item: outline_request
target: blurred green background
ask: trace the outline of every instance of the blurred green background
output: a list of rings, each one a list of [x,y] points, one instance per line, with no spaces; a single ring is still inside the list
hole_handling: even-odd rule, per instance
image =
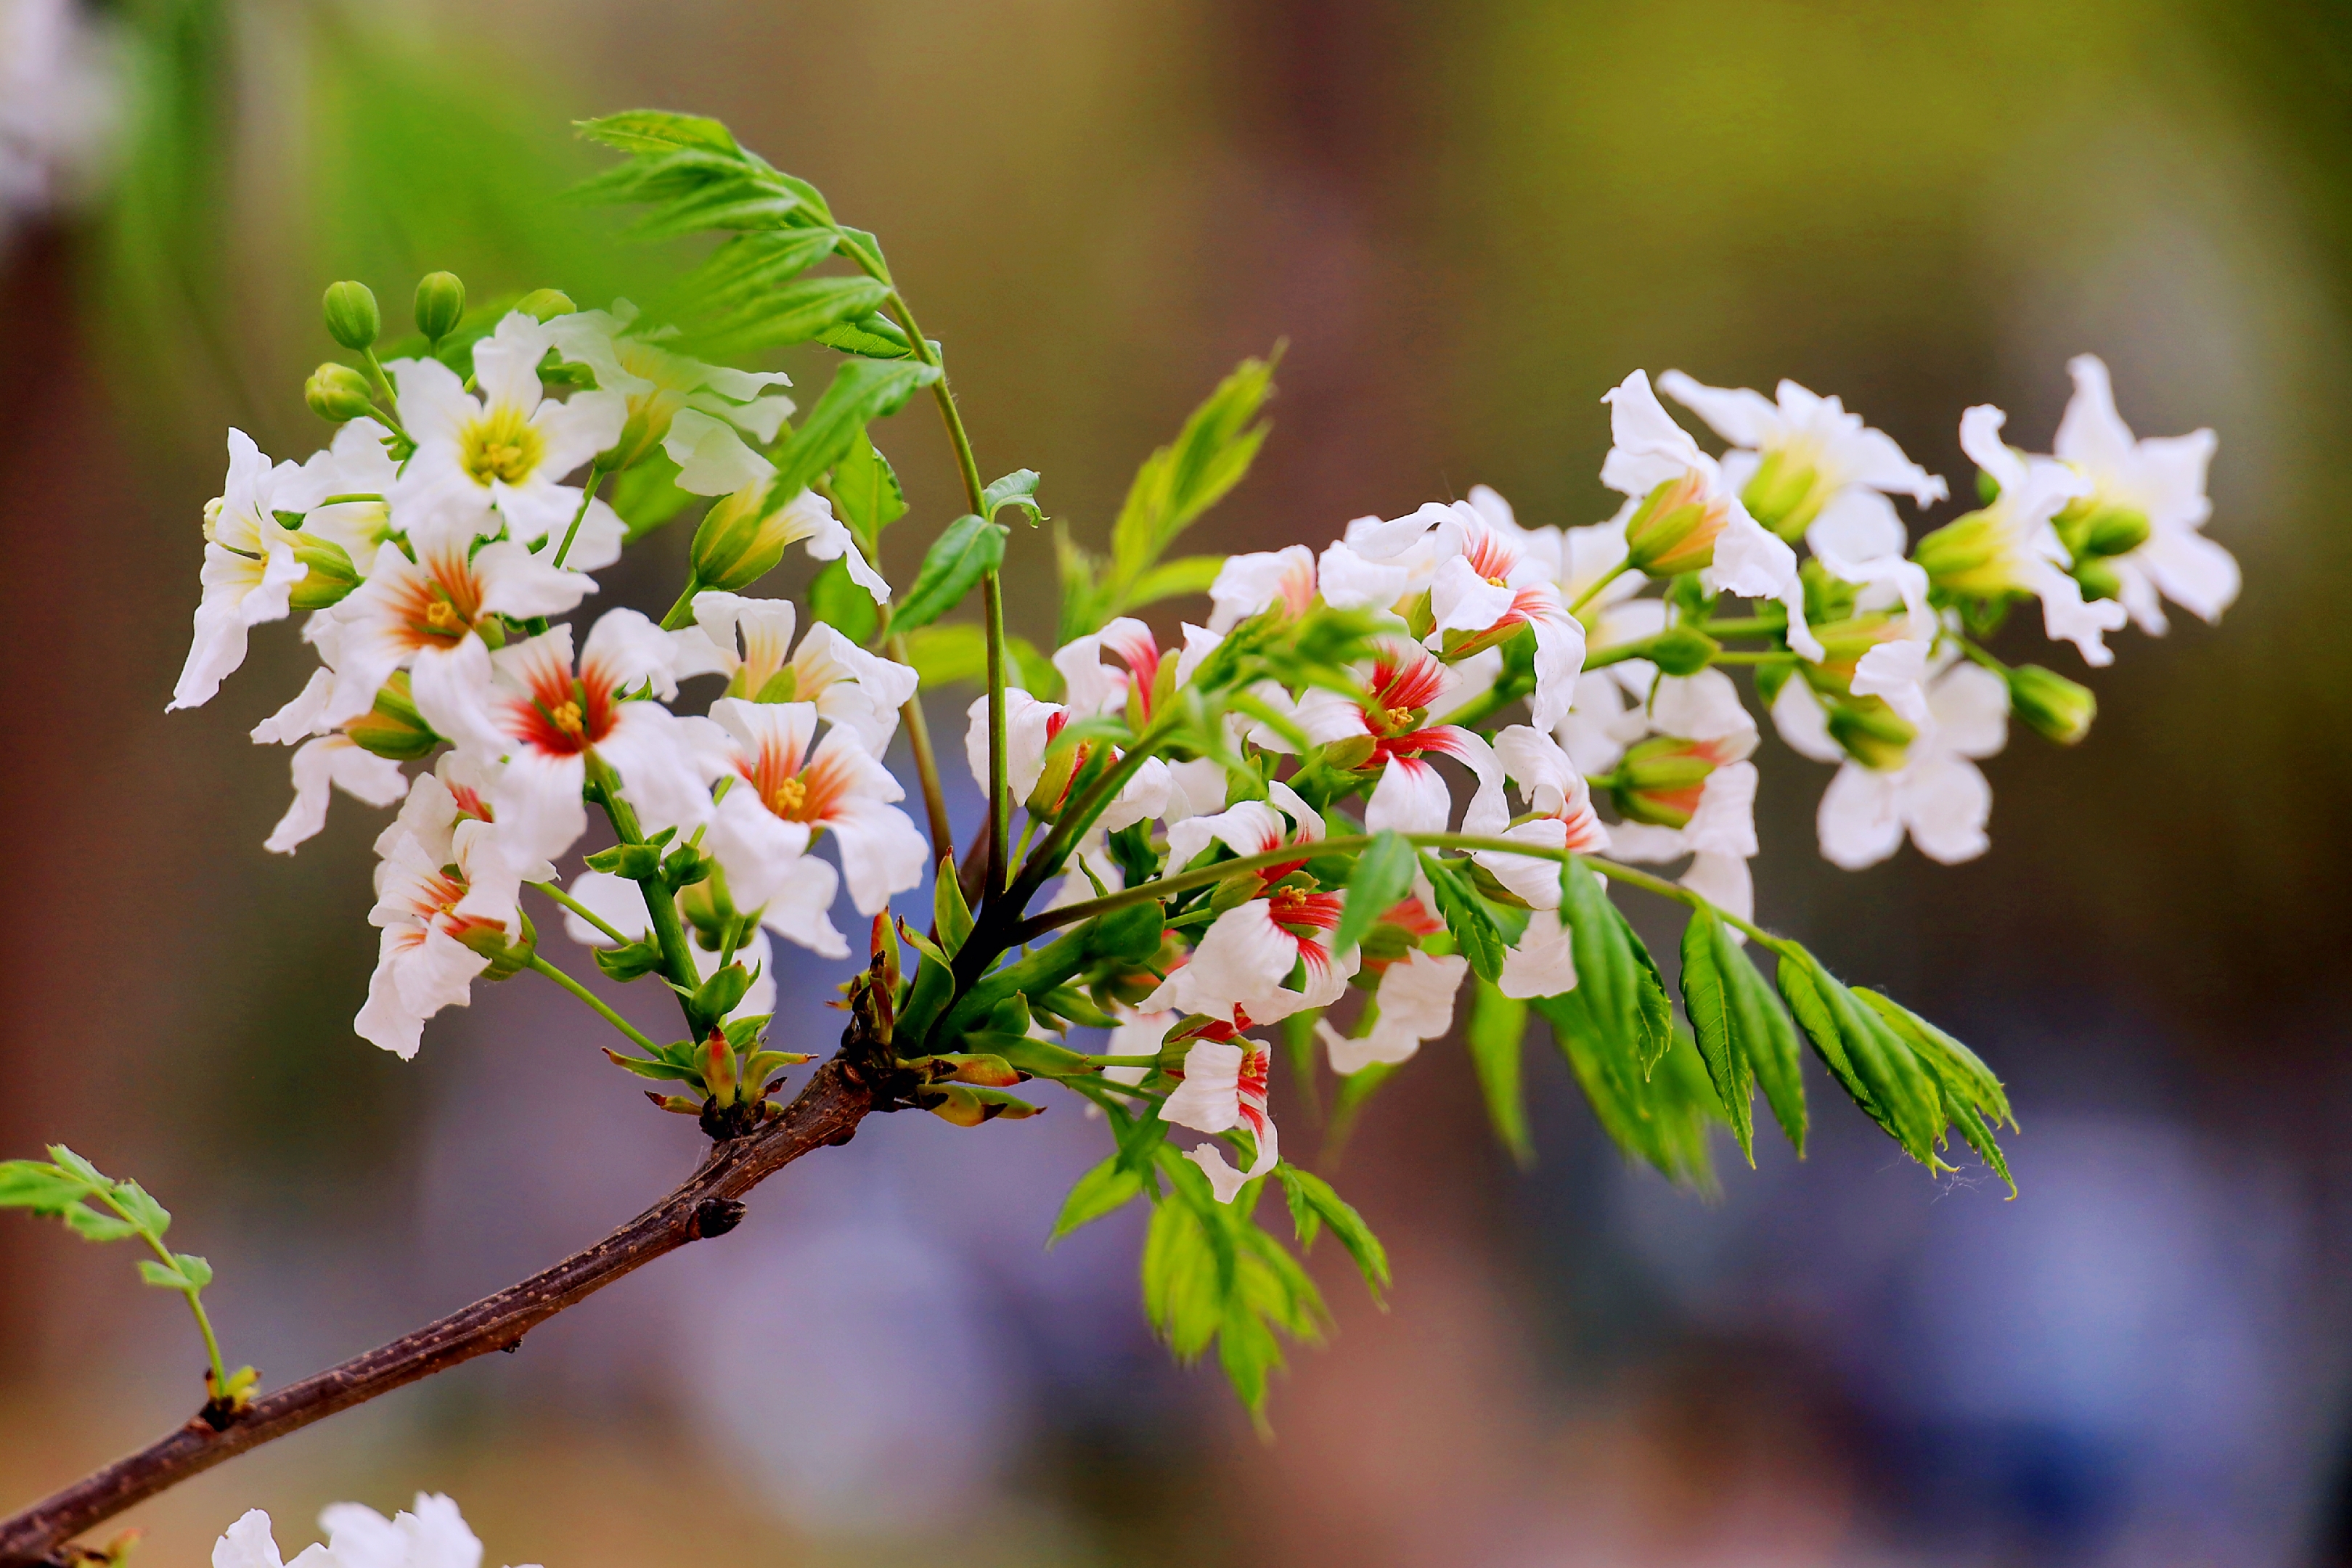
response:
[[[326,435],[300,403],[327,280],[361,277],[398,317],[419,271],[451,267],[481,295],[553,283],[588,304],[657,283],[688,253],[632,251],[556,193],[596,163],[568,121],[639,104],[706,111],[878,234],[955,376],[984,469],[1040,468],[1047,510],[1098,539],[1137,461],[1234,360],[1286,338],[1274,440],[1197,548],[1271,548],[1491,482],[1533,523],[1601,519],[1602,392],[1634,366],[1837,394],[1964,490],[1958,410],[1997,402],[2021,443],[2047,443],[2074,353],[2102,353],[2141,434],[2217,427],[2212,534],[2242,559],[2247,589],[2222,626],[2120,637],[2091,739],[2063,756],[2026,735],[1992,763],[1994,852],[1973,865],[1834,872],[1811,846],[1822,770],[1766,740],[1759,914],[1956,1028],[2011,1079],[2023,1120],[2013,1205],[1970,1179],[1931,1184],[1826,1096],[1821,1147],[1801,1169],[1776,1147],[1710,1206],[1620,1165],[1551,1060],[1536,1068],[1542,1163],[1520,1175],[1492,1151],[1457,1044],[1435,1043],[1375,1103],[1336,1176],[1397,1254],[1391,1315],[1318,1257],[1339,1328],[1277,1388],[1265,1447],[1208,1373],[1171,1371],[1140,1324],[1130,1226],[1039,1251],[1062,1184],[1098,1154],[1077,1111],[971,1133],[901,1117],[764,1189],[735,1237],[658,1266],[496,1357],[281,1443],[140,1510],[144,1563],[191,1563],[246,1506],[270,1507],[290,1552],[323,1502],[454,1492],[500,1563],[2042,1563],[2341,1562],[2351,1313],[2342,879],[2352,775],[2342,591],[2352,185],[2352,14],[2339,5],[2044,0],[2035,5],[1192,3],[320,5],[0,0],[0,512],[12,842],[0,1131],[12,1154],[57,1138],[149,1182],[215,1267],[228,1352],[283,1383],[530,1271],[625,1217],[691,1164],[692,1129],[648,1112],[553,998],[502,986],[436,1026],[412,1065],[349,1035],[369,964],[367,813],[348,801],[292,861],[258,850],[286,799],[285,755],[243,738],[298,685],[306,656],[279,626],[212,707],[165,719],[227,424],[298,458]],[[0,1223],[0,1496],[29,1499],[184,1416],[196,1361],[177,1307],[113,1258],[20,1220]],[[935,426],[919,405],[877,432],[917,504],[891,540],[894,577],[959,503]],[[687,542],[676,530],[607,576],[602,603],[667,604]],[[1014,628],[1050,635],[1048,541],[1021,536],[1007,583]]]

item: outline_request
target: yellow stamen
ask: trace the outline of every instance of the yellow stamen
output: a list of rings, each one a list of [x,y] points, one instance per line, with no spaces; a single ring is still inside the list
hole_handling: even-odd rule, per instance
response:
[[[583,710],[578,702],[567,700],[554,707],[549,713],[550,720],[556,729],[565,733],[580,734],[583,727]]]
[[[543,457],[543,439],[512,405],[498,405],[466,427],[461,437],[461,461],[468,475],[484,487],[498,479],[513,485],[529,478]]]
[[[778,816],[793,818],[805,807],[808,795],[808,788],[804,781],[797,777],[789,777],[781,782],[772,792],[770,800],[771,808]]]
[[[446,633],[457,632],[464,627],[464,620],[454,605],[446,600],[436,599],[427,605],[425,615],[425,625],[432,630]]]

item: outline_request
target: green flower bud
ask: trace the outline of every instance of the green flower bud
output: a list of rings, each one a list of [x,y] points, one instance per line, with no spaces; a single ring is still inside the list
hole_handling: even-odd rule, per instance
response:
[[[2103,556],[2126,555],[2146,542],[2152,533],[2152,525],[2145,513],[2134,508],[2112,506],[2101,509],[2091,516],[2084,535],[2084,547],[2090,554]]]
[[[528,917],[517,911],[520,932],[510,941],[503,930],[493,924],[472,925],[458,934],[458,940],[467,947],[488,960],[488,965],[480,977],[498,982],[510,977],[529,964],[535,952],[535,931]]]
[[[543,322],[560,316],[574,313],[577,308],[572,300],[562,291],[550,288],[541,288],[526,295],[516,303],[515,309]]]
[[[720,499],[710,507],[698,526],[691,547],[690,563],[695,581],[700,587],[733,592],[750,584],[779,563],[786,547],[786,528],[782,509],[765,513],[765,486],[757,483]]]
[[[1986,511],[1972,512],[1927,533],[1918,542],[1913,557],[1937,586],[1969,595],[1993,596],[2016,589],[2005,532]]]
[[[1754,520],[1789,542],[1799,539],[1835,489],[1823,483],[1817,466],[1779,450],[1763,453],[1757,471],[1741,492],[1741,500]]]
[[[1655,576],[1669,576],[1702,569],[1712,563],[1715,542],[1729,520],[1727,507],[1719,498],[1709,497],[1698,474],[1691,473],[1661,483],[1644,499],[1627,525],[1628,559],[1633,569]]]
[[[729,895],[724,877],[713,861],[709,877],[685,887],[677,896],[679,910],[707,948],[716,952],[723,948],[729,926],[738,915]]]
[[[1710,666],[1722,645],[1695,626],[1678,626],[1665,630],[1646,640],[1645,655],[1664,675],[1685,679]]]
[[[332,283],[326,290],[322,301],[328,333],[342,347],[354,351],[365,350],[376,341],[381,330],[381,320],[375,298],[366,285],[351,279]]]
[[[425,276],[417,284],[414,303],[415,325],[431,342],[437,342],[455,330],[463,317],[467,293],[462,280],[449,271],[436,271]]]
[[[714,1104],[723,1108],[735,1102],[740,1083],[734,1053],[723,1032],[714,1027],[704,1043],[698,1064],[704,1088]],[[730,971],[721,971],[702,987],[702,993],[709,993],[713,984],[726,976]],[[698,992],[696,1005],[700,1006],[701,995]]]
[[[2007,671],[2012,712],[2040,734],[2058,743],[2071,746],[2084,738],[2096,714],[2096,698],[2089,689],[2050,669],[2036,666],[2019,666]]]
[[[1630,820],[1676,828],[1685,826],[1696,810],[1706,780],[1720,763],[1715,749],[1709,743],[1662,735],[1631,747],[1608,783],[1618,812]]]
[[[593,950],[593,960],[602,973],[617,981],[628,982],[662,970],[664,959],[656,944],[648,939],[612,947],[599,947]]]
[[[1222,914],[1261,897],[1265,890],[1263,879],[1257,873],[1245,871],[1224,879],[1215,885],[1211,900],[1211,907],[1215,913]]]
[[[2121,596],[2122,584],[2120,576],[2105,559],[2086,555],[2076,562],[2072,573],[2082,587],[2085,598],[2091,600],[2116,599]]]
[[[312,412],[336,425],[374,414],[372,391],[365,377],[349,366],[331,362],[320,365],[305,384],[305,398]]]
[[[1002,1090],[971,1087],[961,1083],[950,1083],[919,1089],[913,1097],[916,1104],[956,1126],[972,1127],[997,1118],[1018,1120],[1042,1113],[1044,1108],[1023,1100]]]
[[[421,717],[411,698],[410,674],[399,670],[379,690],[370,712],[344,725],[344,732],[358,745],[375,755],[404,762],[424,757],[443,741]]]
[[[1090,959],[1116,958],[1134,962],[1149,959],[1158,952],[1164,933],[1165,915],[1164,906],[1155,899],[1125,906],[1097,918],[1086,928],[1086,951]]]
[[[308,569],[305,577],[291,589],[290,605],[294,610],[308,611],[327,608],[347,596],[363,579],[341,544],[298,532],[290,540],[296,559]]]
[[[1869,698],[1832,704],[1828,717],[1828,728],[1832,738],[1855,760],[1873,769],[1890,770],[1902,766],[1907,756],[1907,748],[1917,733],[1916,728],[1897,715],[1880,699]]]
[[[1349,772],[1361,767],[1372,758],[1377,743],[1372,736],[1366,734],[1349,737],[1326,744],[1321,750],[1320,760],[1326,767],[1335,772]]]

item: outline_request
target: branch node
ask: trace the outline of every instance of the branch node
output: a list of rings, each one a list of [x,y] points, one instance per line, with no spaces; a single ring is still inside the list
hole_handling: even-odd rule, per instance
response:
[[[744,1204],[737,1200],[714,1196],[703,1199],[695,1208],[689,1229],[695,1238],[709,1238],[727,1234],[740,1224],[745,1211]]]

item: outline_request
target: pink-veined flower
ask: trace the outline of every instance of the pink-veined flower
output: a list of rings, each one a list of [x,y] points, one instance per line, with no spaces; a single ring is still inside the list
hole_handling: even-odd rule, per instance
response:
[[[1230,631],[1235,625],[1279,603],[1291,618],[1305,615],[1318,595],[1316,556],[1306,545],[1294,545],[1278,552],[1235,554],[1225,560],[1210,589],[1213,609],[1208,629],[1222,634]]]
[[[376,903],[368,919],[382,931],[378,963],[354,1027],[362,1037],[407,1059],[417,1050],[424,1022],[446,1006],[467,1005],[471,983],[519,933],[520,883],[552,879],[553,868],[516,842],[502,826],[474,814],[478,800],[459,798],[436,773],[425,773],[415,780],[400,815],[377,839]]]
[[[1450,789],[1427,758],[1445,756],[1471,770],[1478,788],[1465,816],[1467,832],[1499,828],[1506,816],[1501,774],[1486,740],[1465,727],[1431,722],[1482,694],[1479,673],[1446,664],[1405,641],[1380,643],[1370,666],[1359,669],[1360,689],[1345,693],[1317,688],[1302,696],[1294,712],[1308,741],[1320,746],[1361,736],[1373,743],[1356,771],[1380,774],[1365,810],[1365,823],[1372,831],[1444,832],[1452,820]]]
[[[827,956],[845,956],[845,943],[826,917],[835,888],[832,867],[807,853],[820,831],[832,830],[854,906],[868,917],[886,910],[890,896],[920,881],[929,856],[922,835],[896,802],[904,798],[903,787],[851,730],[834,726],[816,741],[817,709],[807,703],[757,704],[731,698],[714,702],[710,717],[724,735],[722,775],[733,780],[714,808],[707,844],[727,872],[730,894],[742,909],[767,908],[770,928]]]
[[[1213,1134],[1239,1130],[1249,1131],[1256,1146],[1254,1160],[1246,1170],[1234,1170],[1214,1142],[1198,1145],[1186,1155],[1204,1172],[1219,1203],[1231,1203],[1244,1184],[1272,1170],[1279,1159],[1277,1132],[1266,1105],[1271,1051],[1262,1043],[1239,1034],[1234,1026],[1212,1025],[1188,1049],[1177,1086],[1160,1108],[1161,1121]]]
[[[1554,850],[1592,854],[1609,847],[1612,839],[1591,805],[1588,783],[1556,741],[1530,726],[1509,726],[1496,735],[1494,750],[1503,773],[1517,784],[1531,816],[1507,826],[1482,824],[1476,830],[1485,837],[1500,837]],[[1555,909],[1562,898],[1559,861],[1481,850],[1472,858],[1533,909]]]
[[[1585,650],[1584,627],[1567,609],[1559,586],[1561,539],[1558,531],[1528,531],[1517,526],[1507,501],[1484,485],[1474,487],[1469,501],[1451,505],[1433,533],[1439,558],[1431,581],[1431,611],[1435,622],[1426,644],[1453,661],[1499,645],[1523,625],[1533,633],[1535,689],[1528,700],[1536,724],[1549,729],[1566,713]]]
[[[1078,776],[1103,741],[1085,741],[1054,752],[1054,742],[1078,715],[1063,705],[1041,701],[1021,688],[1008,688],[1005,694],[1008,789],[1015,803],[1024,802],[1037,815],[1057,817],[1071,803]],[[1088,828],[1114,832],[1160,816],[1169,802],[1172,781],[1169,765],[1160,758],[1147,758]],[[989,789],[990,741],[988,699],[976,698],[968,710],[966,756],[973,777],[983,792]]]
[[[1664,409],[1639,369],[1602,397],[1612,407],[1612,445],[1601,473],[1602,483],[1630,498],[1622,515],[1633,567],[1658,577],[1698,570],[1705,589],[1751,598],[1776,598],[1786,589],[1798,566],[1790,547],[1755,521],[1724,478],[1721,468]]]

